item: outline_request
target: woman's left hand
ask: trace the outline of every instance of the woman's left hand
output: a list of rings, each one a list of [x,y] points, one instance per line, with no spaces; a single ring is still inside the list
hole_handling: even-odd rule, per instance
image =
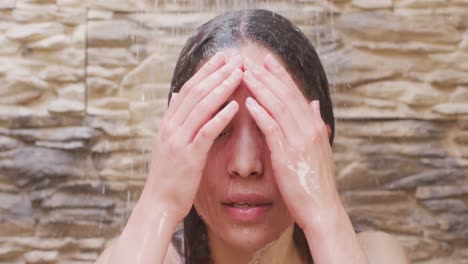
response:
[[[304,231],[314,263],[321,264],[339,263],[362,264],[368,263],[367,257],[360,245],[351,222],[342,204],[336,187],[334,162],[328,134],[327,126],[321,118],[319,102],[315,101],[309,104],[283,66],[270,55],[266,55],[264,67],[256,65],[246,59],[244,63],[244,73],[243,80],[257,101],[251,97],[246,100],[247,109],[264,135],[271,154],[272,166],[277,184],[284,201],[295,221]]]
[[[250,113],[265,137],[270,150],[273,169],[276,181],[281,194],[293,218],[302,229],[315,229],[332,214],[336,209],[341,210],[342,206],[336,186],[334,161],[329,140],[329,129],[322,119],[318,101],[313,101],[309,104],[285,68],[271,55],[266,55],[264,67],[246,60],[244,64],[244,81],[256,100],[252,98],[247,98],[246,105]]]

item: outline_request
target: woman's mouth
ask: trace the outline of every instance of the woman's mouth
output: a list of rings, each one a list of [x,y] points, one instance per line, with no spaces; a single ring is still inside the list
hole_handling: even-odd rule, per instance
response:
[[[224,210],[228,216],[230,218],[236,222],[241,223],[252,223],[261,221],[266,215],[269,210],[272,206],[272,203],[266,204],[254,204],[234,203],[224,205]]]
[[[228,216],[230,218],[236,222],[241,223],[252,223],[261,221],[266,215],[270,208],[272,207],[273,203],[264,198],[257,195],[234,195],[230,200],[222,203],[225,212]]]
[[[266,205],[264,204],[259,204],[261,205],[255,204],[250,204],[246,203],[237,202],[235,203],[231,203],[226,205],[237,208],[245,208],[261,206]]]

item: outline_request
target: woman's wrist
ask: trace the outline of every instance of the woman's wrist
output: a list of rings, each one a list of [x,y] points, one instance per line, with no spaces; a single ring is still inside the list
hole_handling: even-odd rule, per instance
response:
[[[336,204],[318,209],[314,209],[310,214],[310,216],[307,221],[302,228],[306,234],[309,233],[312,235],[318,233],[324,232],[330,229],[334,229],[341,226],[349,220],[349,218],[341,202]]]
[[[174,232],[178,224],[170,212],[156,203],[150,203],[150,200],[140,199],[135,206],[129,219],[117,243],[113,249],[108,263],[136,263],[138,259],[138,263],[163,263],[165,255],[171,241]]]
[[[307,211],[307,217],[305,217],[305,222],[300,223],[300,227],[306,232],[314,233],[319,232],[325,229],[331,228],[335,225],[341,225],[346,219],[350,220],[344,208],[344,206],[338,194],[328,196],[328,199],[324,199],[324,201],[316,204],[315,206],[306,206],[302,209]]]
[[[136,218],[141,219],[146,219],[152,222],[154,221],[159,222],[164,218],[164,225],[165,225],[172,230],[173,227],[174,231],[181,220],[177,213],[176,214],[176,209],[165,203],[160,197],[154,196],[144,196],[142,195],[135,206],[133,210],[132,215],[135,213],[137,215]]]
[[[346,263],[355,264],[367,263],[367,259],[360,245],[350,219],[341,202],[339,202],[330,207],[324,208],[319,212],[315,212],[311,219],[303,229],[307,239],[311,253],[317,263]]]

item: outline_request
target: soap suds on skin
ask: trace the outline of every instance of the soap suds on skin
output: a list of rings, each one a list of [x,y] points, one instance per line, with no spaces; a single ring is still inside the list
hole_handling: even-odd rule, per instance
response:
[[[300,160],[297,164],[297,166],[294,166],[291,161],[288,161],[288,168],[292,171],[296,173],[299,178],[299,181],[302,187],[311,195],[312,193],[312,188],[316,191],[320,191],[320,189],[319,172],[317,171],[312,170],[311,166],[306,161],[302,160]]]

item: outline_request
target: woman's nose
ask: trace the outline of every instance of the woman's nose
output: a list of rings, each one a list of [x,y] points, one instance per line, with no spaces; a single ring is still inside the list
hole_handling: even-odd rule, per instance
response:
[[[249,177],[254,176],[259,176],[263,175],[263,164],[261,155],[262,151],[261,139],[259,134],[256,129],[248,127],[243,127],[237,131],[231,140],[233,140],[230,145],[231,149],[230,158],[228,164],[228,171],[231,176]]]

